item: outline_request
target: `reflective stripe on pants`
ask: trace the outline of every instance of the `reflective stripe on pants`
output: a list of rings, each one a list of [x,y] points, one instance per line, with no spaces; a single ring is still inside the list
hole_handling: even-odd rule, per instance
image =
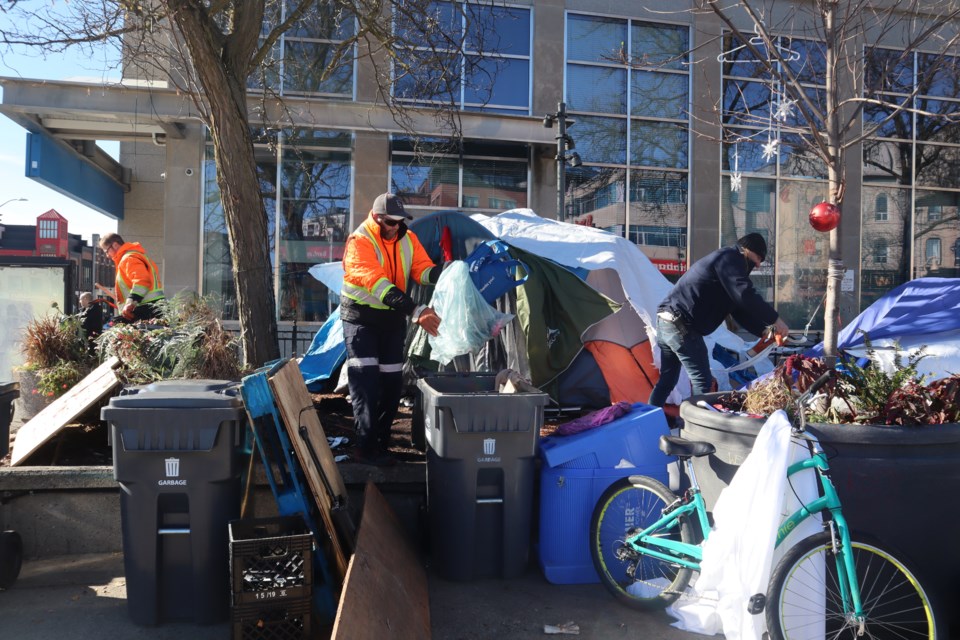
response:
[[[398,409],[402,390],[403,349],[406,332],[405,323],[399,323],[396,327],[376,328],[344,321],[343,328],[347,357],[347,373],[359,447],[367,453],[384,450],[389,442],[390,430]]]

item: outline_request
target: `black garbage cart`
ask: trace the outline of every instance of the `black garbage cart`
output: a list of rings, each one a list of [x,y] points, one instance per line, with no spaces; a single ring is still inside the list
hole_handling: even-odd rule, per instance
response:
[[[180,619],[206,625],[227,620],[229,609],[228,522],[239,518],[245,414],[236,387],[224,381],[180,379],[125,390],[100,411],[109,426],[113,451],[114,475],[121,488],[122,533],[129,616],[136,624],[151,625]]]

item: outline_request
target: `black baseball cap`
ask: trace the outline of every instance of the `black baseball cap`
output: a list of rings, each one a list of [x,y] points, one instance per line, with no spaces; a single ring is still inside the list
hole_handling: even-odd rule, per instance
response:
[[[383,193],[376,198],[374,202],[371,210],[373,214],[382,215],[393,220],[412,220],[413,216],[407,214],[401,200],[395,194],[389,193]]]
[[[762,262],[766,259],[767,247],[765,239],[757,232],[747,234],[739,239],[738,238],[737,245],[743,248],[748,249],[757,254]]]

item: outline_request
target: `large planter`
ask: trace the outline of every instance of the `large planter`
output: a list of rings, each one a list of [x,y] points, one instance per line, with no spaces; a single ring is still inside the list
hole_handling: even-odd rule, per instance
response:
[[[955,549],[960,536],[960,512],[956,508],[960,487],[960,423],[918,427],[816,424],[808,426],[808,430],[816,435],[830,458],[832,477],[843,503],[844,513],[852,529],[877,538],[911,561],[925,585],[930,587],[941,611],[952,617],[952,627],[960,628],[960,619],[955,604],[960,601],[960,553]],[[721,393],[692,398],[681,405],[680,414],[684,421],[683,436],[690,440],[710,442],[718,449],[714,455],[695,459],[694,469],[709,509],[748,454],[764,420],[724,414],[695,406],[698,399],[715,402]],[[943,622],[948,615],[939,615]]]
[[[15,372],[19,382],[20,395],[17,401],[16,412],[17,419],[21,423],[26,423],[56,399],[42,395],[37,388],[38,380],[38,375],[36,371],[20,369]]]

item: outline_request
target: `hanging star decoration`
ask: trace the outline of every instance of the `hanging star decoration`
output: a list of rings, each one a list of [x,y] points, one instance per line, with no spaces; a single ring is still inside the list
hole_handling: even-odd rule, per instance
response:
[[[768,139],[768,141],[763,147],[762,156],[765,161],[769,161],[778,154],[779,140],[775,139]]]
[[[734,166],[733,171],[730,177],[730,186],[731,192],[740,192],[742,180],[742,175],[739,169],[739,145],[735,142],[733,146],[734,156]]]
[[[794,100],[785,100],[780,103],[774,115],[775,119],[781,122],[785,121],[793,115],[793,108],[796,103]]]

